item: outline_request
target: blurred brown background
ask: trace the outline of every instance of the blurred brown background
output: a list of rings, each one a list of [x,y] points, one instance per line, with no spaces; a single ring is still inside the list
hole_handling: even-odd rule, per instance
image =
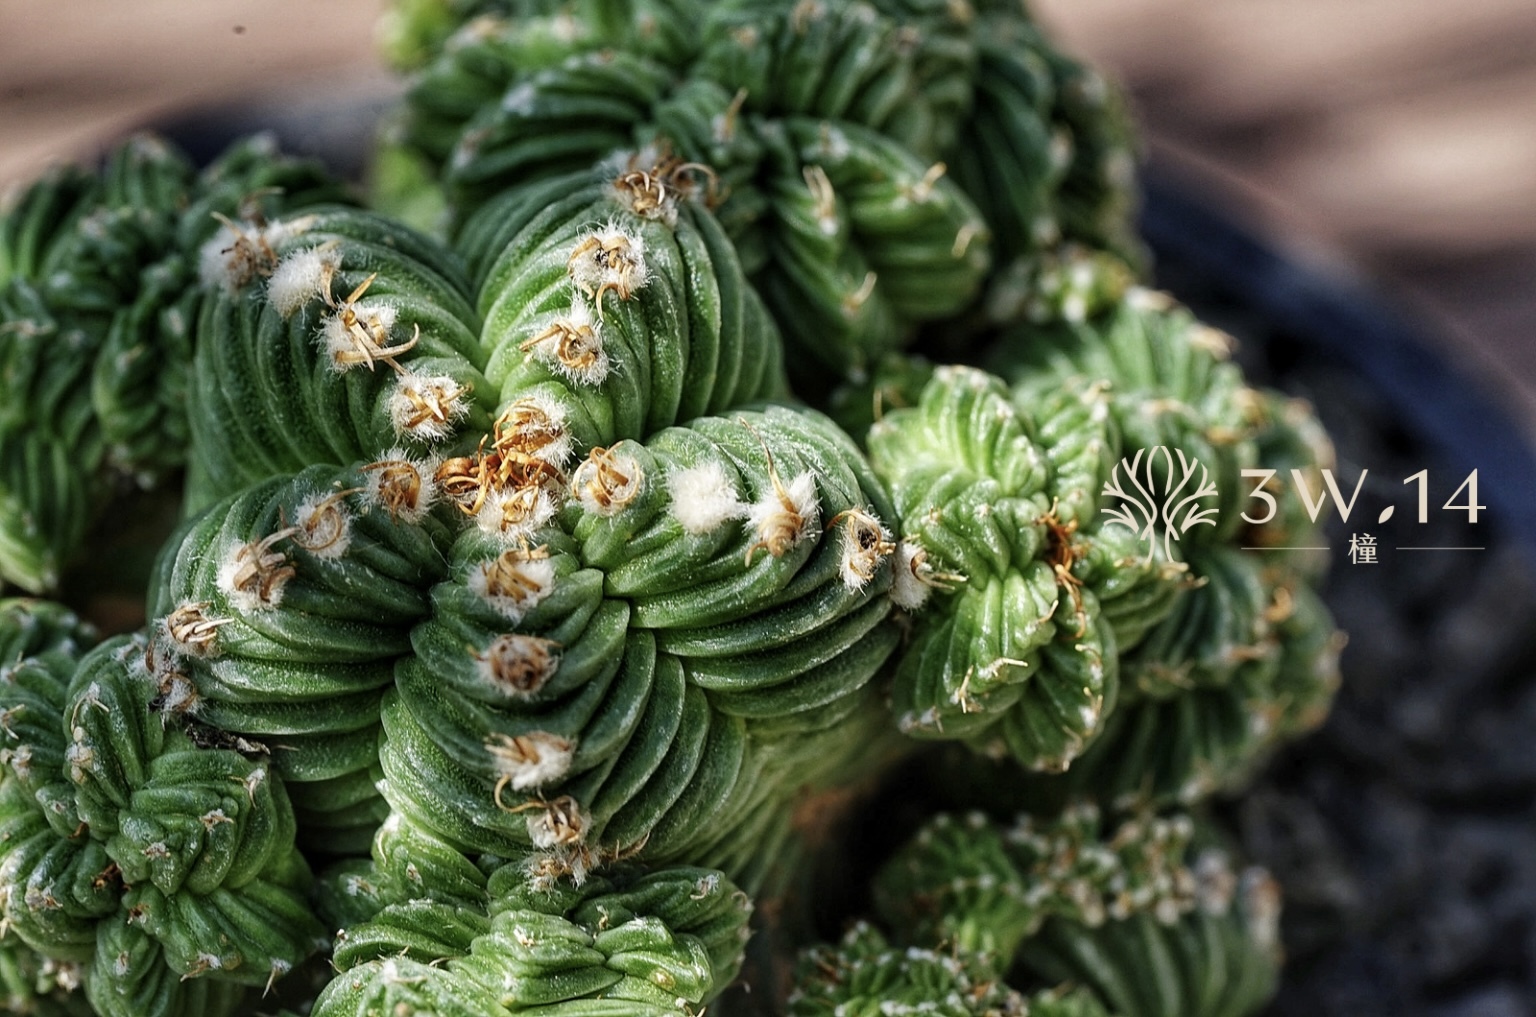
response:
[[[1438,325],[1458,360],[1536,423],[1536,3],[1531,0],[1118,0],[1035,0],[1036,9],[1072,47],[1123,81],[1133,93],[1153,154],[1176,164],[1306,257],[1341,272],[1363,272],[1388,289],[1404,308]],[[23,180],[54,158],[88,156],[126,129],[190,107],[276,93],[298,102],[379,94],[392,86],[374,56],[373,27],[384,0],[5,0],[0,6],[0,190]]]

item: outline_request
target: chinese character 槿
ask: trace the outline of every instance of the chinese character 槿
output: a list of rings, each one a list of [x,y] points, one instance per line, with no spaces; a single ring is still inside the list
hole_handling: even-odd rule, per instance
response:
[[[1352,564],[1370,564],[1377,563],[1377,541],[1374,535],[1368,534],[1352,534],[1349,541],[1348,552]]]

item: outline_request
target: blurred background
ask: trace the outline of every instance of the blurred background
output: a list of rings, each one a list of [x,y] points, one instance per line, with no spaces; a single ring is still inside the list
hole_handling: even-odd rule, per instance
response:
[[[1449,343],[1452,360],[1480,378],[1536,434],[1536,96],[1536,3],[1525,0],[1033,0],[1036,11],[1077,51],[1125,83],[1136,103],[1150,155],[1314,265],[1370,278],[1407,314],[1423,319]],[[0,192],[27,178],[53,159],[87,157],[130,128],[201,106],[268,96],[283,104],[339,106],[393,87],[374,54],[373,31],[383,0],[6,0],[0,7]]]

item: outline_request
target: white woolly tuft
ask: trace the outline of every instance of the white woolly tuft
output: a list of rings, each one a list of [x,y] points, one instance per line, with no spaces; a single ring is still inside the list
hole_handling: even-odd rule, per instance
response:
[[[364,361],[347,358],[361,352],[354,332],[343,321],[339,313],[330,313],[324,318],[319,329],[319,335],[330,358],[330,367],[339,373],[358,366],[366,366]],[[370,338],[377,335],[390,336],[398,317],[398,308],[387,302],[361,300],[349,306],[356,317],[356,328],[361,328]],[[390,343],[374,341],[382,354],[389,355]]]
[[[771,490],[748,508],[746,515],[748,524],[768,546],[771,553],[776,555],[798,544],[816,531],[821,517],[813,473],[803,471],[780,490]],[[775,534],[779,534],[779,540],[775,542]]]
[[[902,609],[911,612],[919,610],[926,602],[931,592],[931,586],[919,577],[917,556],[922,549],[917,543],[900,540],[897,544],[892,586],[890,595],[893,602]]]
[[[270,223],[263,229],[263,235],[270,244],[276,245],[306,232],[313,226],[317,218],[314,214]]]
[[[1061,308],[1062,317],[1066,321],[1073,324],[1080,324],[1086,320],[1088,315],[1088,305],[1086,295],[1075,291],[1070,293],[1062,303]]]
[[[263,225],[248,221],[236,223],[224,219],[213,235],[199,249],[199,277],[204,286],[221,288],[232,296],[259,275],[269,274],[276,268],[274,248],[285,240],[306,231],[314,217],[301,217],[297,219]]]
[[[449,375],[422,375],[407,371],[397,377],[395,390],[388,399],[387,408],[395,433],[399,436],[412,438],[427,443],[441,441],[453,435],[456,426],[469,412],[466,390]]]
[[[570,487],[584,511],[604,517],[613,516],[630,504],[643,486],[644,476],[639,463],[632,457],[621,453],[605,452],[600,454],[595,449],[593,454],[581,463],[572,476]]]
[[[567,412],[565,406],[556,398],[541,390],[536,390],[512,403],[508,410],[509,418],[515,421],[518,416],[526,414],[527,424],[517,428],[515,432],[528,436],[522,445],[525,453],[557,467],[563,467],[574,452],[574,441],[566,427]]]
[[[510,550],[498,558],[483,563],[468,575],[469,589],[512,623],[517,624],[553,590],[556,577],[553,563],[546,558],[530,557]]]
[[[573,741],[547,732],[535,731],[515,737],[493,736],[486,743],[497,776],[505,779],[514,790],[526,790],[541,787],[561,779],[569,771],[576,747]]]
[[[632,150],[626,149],[615,150],[598,162],[595,173],[601,178],[616,178],[639,167],[654,166],[666,160],[667,155],[657,144],[649,143]]]
[[[25,781],[30,779],[33,750],[29,744],[21,744],[0,760],[6,763],[12,770],[18,779]]]
[[[538,93],[531,83],[526,81],[507,91],[501,102],[501,107],[504,112],[518,116],[527,116],[533,113]]]
[[[498,538],[508,545],[520,545],[526,542],[535,532],[553,519],[559,508],[543,487],[524,487],[490,491],[475,519],[482,531]]]
[[[179,675],[171,678],[165,688],[159,701],[160,712],[171,714],[176,713],[196,713],[200,702],[200,697],[196,686],[188,679]]]
[[[840,129],[824,124],[819,141],[819,149],[831,162],[837,163],[847,158],[852,152],[852,147],[846,135]]]
[[[559,646],[551,640],[518,633],[498,635],[482,654],[473,654],[476,672],[487,688],[521,701],[535,696],[558,670],[559,658],[550,648]]]
[[[529,835],[536,849],[550,849],[568,847],[582,842],[591,824],[591,817],[572,797],[564,796],[534,811],[528,817],[526,823]]]
[[[846,588],[855,592],[861,590],[872,580],[880,565],[894,550],[889,531],[878,518],[862,510],[852,510],[846,513],[841,524],[839,574]]]
[[[594,297],[605,289],[613,289],[622,300],[644,287],[648,279],[643,238],[611,222],[581,237],[569,263],[569,271],[578,289]]]
[[[667,487],[671,502],[673,516],[687,533],[697,535],[710,533],[727,520],[744,517],[747,507],[740,502],[738,492],[719,461],[709,460],[694,466],[670,472],[667,477]]]
[[[242,589],[236,586],[235,578],[247,563],[241,556],[242,549],[253,546],[248,544],[231,543],[225,551],[216,575],[216,585],[227,597],[231,606],[244,613],[252,613],[276,609],[281,603],[286,582],[282,581],[271,583],[264,598],[259,587],[254,590]]]
[[[637,179],[633,172],[627,172],[616,181],[614,189],[617,198],[631,214],[675,228],[683,194],[676,181],[659,176],[655,173],[656,161],[637,164],[654,168]]]
[[[240,259],[234,256],[242,247],[242,237],[226,222],[220,226],[213,236],[202,245],[199,252],[199,280],[207,288],[220,288],[232,296],[249,280],[240,269]]]
[[[224,552],[224,558],[218,566],[217,584],[224,596],[228,597],[230,606],[248,615],[254,611],[270,611],[283,601],[283,587],[278,587],[271,601],[265,601],[248,590],[238,590],[235,586],[235,575],[245,563],[235,560],[235,554],[241,549],[237,545]]]
[[[203,658],[218,657],[223,652],[218,640],[218,629],[230,620],[207,616],[208,603],[182,600],[171,613],[158,621],[156,637],[152,645],[153,654],[140,657],[139,661],[149,670],[153,671],[164,665],[174,666],[177,659],[183,654]],[[154,667],[149,665],[152,658]]]
[[[322,298],[327,294],[331,276],[340,266],[340,253],[333,247],[323,245],[293,253],[279,262],[268,283],[267,292],[268,301],[284,319],[289,318],[312,299]]]

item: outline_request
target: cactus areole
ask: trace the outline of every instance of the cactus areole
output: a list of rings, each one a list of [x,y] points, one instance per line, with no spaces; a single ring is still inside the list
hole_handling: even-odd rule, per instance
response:
[[[170,1017],[264,1012],[459,1017],[777,1013],[801,1015],[1010,1014],[1243,1017],[1264,1004],[1278,972],[1277,886],[1238,858],[1199,802],[1240,786],[1276,745],[1320,723],[1336,685],[1340,639],[1318,597],[1306,516],[1282,511],[1257,528],[1241,520],[1244,473],[1319,470],[1332,454],[1307,406],[1246,384],[1225,336],[1142,283],[1129,124],[1113,86],[1053,46],[1022,6],[1002,0],[394,0],[382,36],[409,85],[384,125],[367,194],[258,136],[198,169],[166,141],[135,136],[94,169],[59,168],[21,191],[0,219],[0,866],[0,987],[8,1013]],[[100,613],[103,595],[127,590],[141,621]],[[874,909],[816,920],[812,903],[847,899]]]

